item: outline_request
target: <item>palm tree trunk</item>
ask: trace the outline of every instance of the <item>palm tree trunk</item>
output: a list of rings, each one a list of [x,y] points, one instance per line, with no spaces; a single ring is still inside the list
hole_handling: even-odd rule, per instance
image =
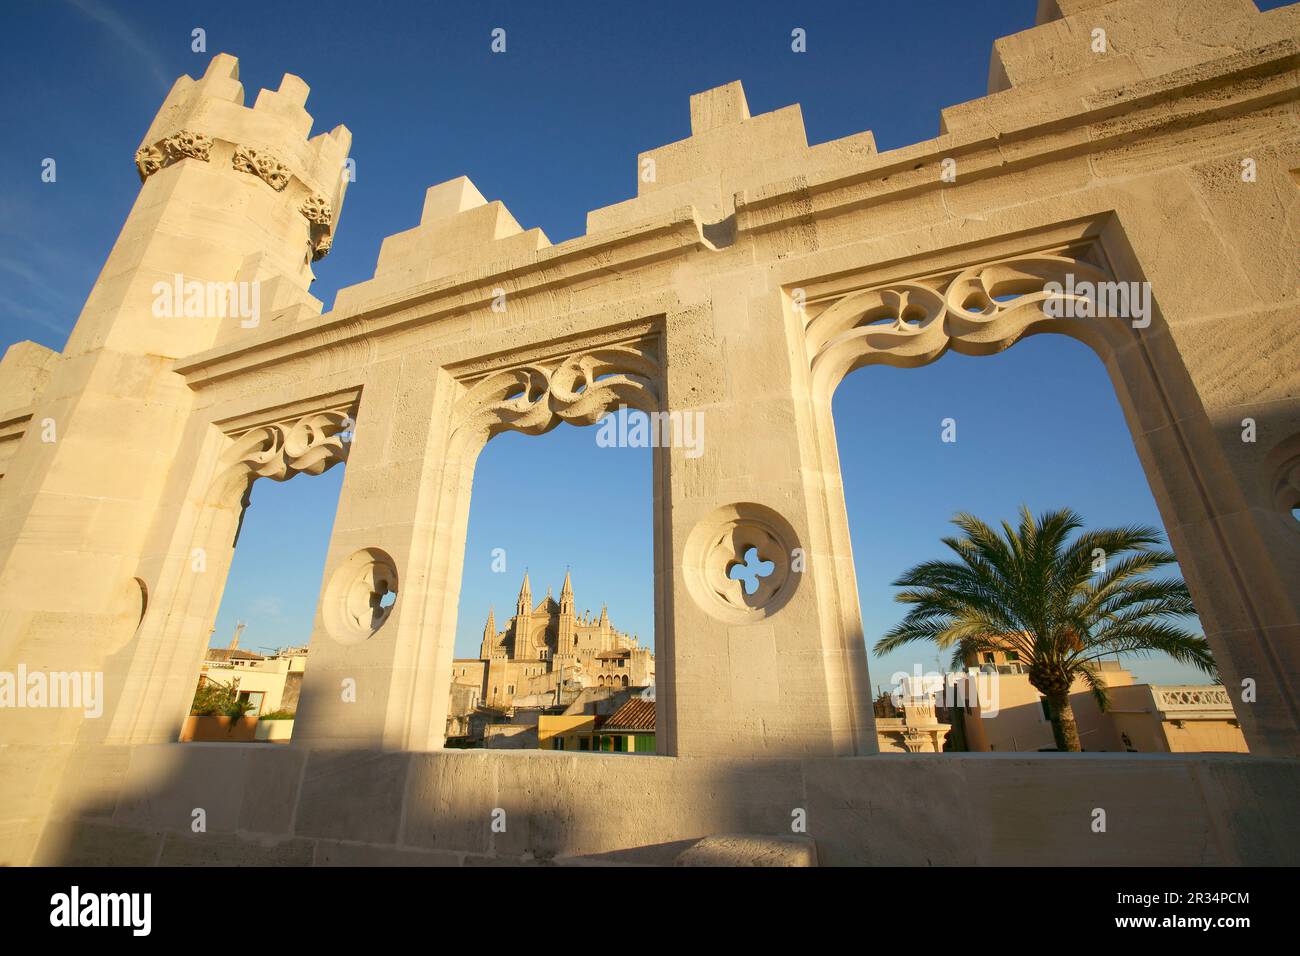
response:
[[[1068,693],[1053,695],[1048,698],[1052,716],[1051,721],[1057,750],[1065,752],[1081,752],[1081,745],[1076,722]]]

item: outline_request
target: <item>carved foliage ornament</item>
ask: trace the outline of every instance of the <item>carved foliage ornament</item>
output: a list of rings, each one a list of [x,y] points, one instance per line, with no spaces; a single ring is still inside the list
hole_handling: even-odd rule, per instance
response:
[[[949,277],[899,282],[847,295],[811,319],[806,325],[805,337],[815,388],[826,396],[850,370],[876,363],[912,368],[933,361],[951,346],[972,354],[986,354],[1001,350],[1026,334],[1058,327],[1064,320],[1048,316],[1042,305],[1049,299],[1082,300],[1077,294],[1045,291],[1048,282],[1072,289],[1081,282],[1095,283],[1111,280],[1110,274],[1084,259],[1063,255],[1039,254],[975,266]]]
[[[135,158],[137,169],[142,181],[160,169],[184,158],[192,158],[208,162],[213,140],[205,135],[185,130],[181,130],[151,145],[141,147],[137,152]]]
[[[284,190],[288,184],[291,171],[269,151],[256,149],[247,146],[237,145],[232,158],[232,165],[235,170],[256,175],[278,192]]]
[[[183,158],[193,158],[209,162],[213,139],[205,135],[183,130],[138,150],[135,158],[138,171],[142,181],[159,170]],[[235,170],[257,176],[279,193],[289,184],[291,170],[268,151],[236,144],[231,165]],[[312,194],[299,207],[299,211],[309,223],[312,259],[317,262],[328,253],[332,246],[333,209],[330,201],[323,196]]]
[[[329,225],[332,220],[332,209],[330,203],[321,196],[313,195],[302,204],[300,211],[309,222],[316,224]]]
[[[484,441],[498,432],[511,429],[540,435],[565,422],[583,426],[593,424],[622,405],[652,412],[658,408],[660,368],[647,343],[607,346],[564,358],[557,363],[527,365],[490,374],[470,387],[456,404],[454,437],[477,436]]]
[[[331,203],[322,196],[312,194],[300,207],[299,211],[310,223],[312,254],[313,261],[317,261],[325,256],[332,246],[332,227],[333,215]]]
[[[255,478],[263,477],[282,482],[300,473],[318,475],[334,465],[346,459],[355,422],[349,406],[306,414],[297,418],[253,428],[234,436],[234,442],[223,457],[218,489],[219,498],[226,502],[233,493],[242,493]]]

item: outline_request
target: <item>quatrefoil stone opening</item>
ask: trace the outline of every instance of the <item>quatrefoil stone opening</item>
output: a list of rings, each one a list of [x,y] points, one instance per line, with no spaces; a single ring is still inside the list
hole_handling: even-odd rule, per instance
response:
[[[727,573],[728,579],[739,580],[743,583],[746,595],[752,595],[758,590],[761,579],[772,574],[775,568],[775,563],[771,561],[765,561],[760,558],[757,548],[751,547],[745,553],[743,562],[736,562],[731,565]]]
[[[784,518],[772,509],[755,503],[736,503],[716,510],[697,525],[688,537],[684,554],[684,568],[688,590],[697,603],[710,615],[731,623],[750,623],[774,614],[786,603],[798,584],[800,573],[792,569],[792,556],[798,544],[794,530]]]
[[[375,634],[387,621],[395,609],[398,591],[398,579],[394,563],[389,555],[377,548],[366,548],[354,553],[336,569],[326,590],[322,608],[323,623],[329,635],[342,644],[361,643]]]

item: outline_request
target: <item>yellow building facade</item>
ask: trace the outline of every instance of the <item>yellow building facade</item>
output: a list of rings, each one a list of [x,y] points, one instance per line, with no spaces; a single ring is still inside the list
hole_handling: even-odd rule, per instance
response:
[[[1135,682],[1134,676],[1117,661],[1101,661],[1099,671],[1106,684],[1108,701],[1104,711],[1082,679],[1073,683],[1070,698],[1083,750],[1093,752],[1249,752],[1225,688],[1218,685],[1155,685]],[[1030,684],[1026,668],[1009,652],[982,652],[979,679],[966,681],[967,691],[961,704],[967,750],[979,752],[1032,752],[1056,749],[1044,696]],[[979,688],[975,694],[969,691],[973,684]]]

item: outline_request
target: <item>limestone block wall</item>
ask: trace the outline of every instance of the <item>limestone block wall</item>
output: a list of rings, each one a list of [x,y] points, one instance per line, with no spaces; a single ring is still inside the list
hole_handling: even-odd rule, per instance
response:
[[[1000,802],[1002,771],[1045,806],[1069,799],[1075,775],[1096,773],[1118,800],[1152,800],[1133,839],[1141,860],[1269,860],[1294,849],[1294,833],[1236,832],[1199,814],[1182,822],[1206,838],[1191,851],[1159,824],[1154,806],[1192,805],[1173,791],[1192,784],[1229,815],[1290,785],[1300,744],[1300,532],[1290,510],[1300,504],[1300,262],[1299,5],[1259,14],[1246,0],[1042,0],[1038,26],[994,43],[988,96],[942,110],[937,138],[879,154],[869,132],[809,147],[797,106],[753,116],[739,82],[691,97],[691,137],[644,153],[657,172],[630,200],[588,214],[588,234],[554,246],[461,178],[429,189],[418,225],[385,241],[373,278],[341,292],[328,314],[309,294],[310,262],[328,251],[342,196],[347,129],[311,137],[305,84],[291,76],[245,109],[233,57],[218,56],[201,80],[180,79],[136,154],[142,193],[62,355],[21,348],[0,367],[0,463],[0,669],[103,670],[109,697],[103,718],[8,712],[0,724],[0,847],[29,860],[52,806],[67,808],[100,787],[119,813],[118,777],[133,760],[169,794],[218,779],[228,760],[267,764],[269,780],[347,778],[353,764],[429,775],[413,803],[452,811],[472,791],[487,801],[604,771],[605,758],[546,755],[438,755],[446,723],[459,586],[476,456],[496,433],[591,425],[620,405],[702,422],[703,448],[656,447],[653,462],[658,749],[669,757],[617,764],[620,772],[681,775],[682,785],[723,796],[678,808],[683,824],[651,813],[642,843],[725,827],[778,832],[773,801],[754,817],[729,783],[752,771],[768,795],[815,787],[842,800],[896,780],[949,788],[933,819],[947,838],[969,822],[991,834],[970,859],[1007,860],[1030,804]],[[1259,763],[1187,755],[1165,764],[1099,760],[913,764],[879,760],[831,401],[840,380],[865,365],[921,366],[947,353],[992,354],[1031,334],[1068,334],[1090,345],[1105,363],[1249,744]],[[303,481],[346,460],[291,749],[277,756],[166,747],[175,740],[222,591],[247,491],[256,479]],[[170,323],[151,314],[157,280],[180,274],[211,282],[257,281],[270,311],[251,327],[209,315]],[[1048,316],[1047,282],[1146,283],[1151,307],[1143,316]],[[311,829],[318,810],[301,803],[286,853],[338,839],[396,848],[400,789],[384,789],[364,822]],[[845,823],[818,837],[829,860],[851,862],[889,835]],[[775,567],[752,596],[724,571],[751,546]],[[505,852],[603,852],[632,844],[538,839]],[[173,825],[144,814],[121,824],[160,833]],[[538,834],[562,825],[537,804]],[[249,832],[290,833],[279,821],[257,821]],[[1105,843],[1077,844],[1108,860]],[[580,827],[577,802],[562,826]]]
[[[1300,827],[1291,811],[1300,773],[1294,761],[1229,755],[878,755],[871,757],[749,760],[521,751],[363,752],[247,744],[106,746],[72,756],[77,780],[46,789],[54,813],[30,859],[40,865],[333,865],[668,864],[695,839],[728,832],[789,837],[798,826],[815,841],[820,865],[1296,865],[1300,860]],[[193,831],[194,810],[203,809],[207,832]],[[1091,828],[1098,807],[1106,812],[1106,832]]]

